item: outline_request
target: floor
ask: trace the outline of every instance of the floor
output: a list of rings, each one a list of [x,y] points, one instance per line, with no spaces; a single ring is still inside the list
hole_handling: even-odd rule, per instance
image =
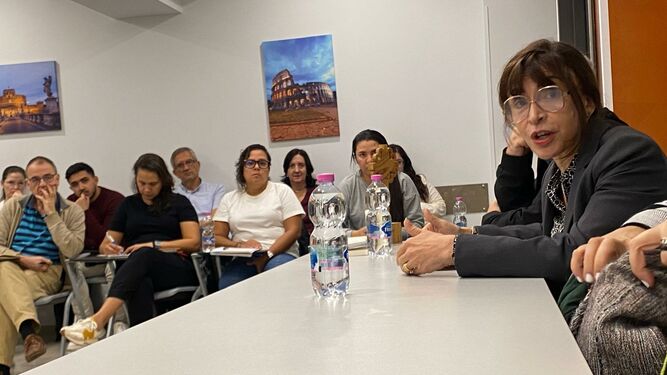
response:
[[[22,343],[16,347],[16,353],[14,357],[14,365],[11,374],[20,374],[46,363],[59,357],[60,346],[60,342],[55,342],[55,327],[46,327],[45,325],[42,329],[44,339],[47,341],[47,352],[37,359],[28,364],[25,360]]]

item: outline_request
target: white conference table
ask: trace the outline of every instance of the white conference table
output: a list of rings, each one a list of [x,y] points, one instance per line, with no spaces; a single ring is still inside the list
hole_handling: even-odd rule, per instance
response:
[[[351,257],[351,285],[349,298],[335,302],[315,299],[311,288],[307,256],[243,282],[32,370],[28,374],[265,374],[414,374],[421,373],[458,374],[591,374],[543,279],[460,279],[454,271],[444,271],[418,277],[405,276],[395,265],[393,258]]]

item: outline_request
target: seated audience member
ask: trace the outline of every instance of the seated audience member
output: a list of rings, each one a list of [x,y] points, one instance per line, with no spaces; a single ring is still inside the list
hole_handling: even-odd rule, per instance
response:
[[[85,211],[85,232],[84,249],[92,253],[97,253],[101,243],[118,207],[124,198],[122,194],[98,185],[99,180],[92,167],[85,163],[80,162],[72,165],[66,170],[65,176],[73,193],[67,199],[73,201]],[[92,302],[90,298],[86,277],[106,276],[109,281],[114,277],[110,272],[105,272],[106,264],[88,266],[83,262],[73,262],[76,273],[76,301],[72,305],[75,315],[79,317],[88,317],[94,313]]]
[[[259,256],[248,258],[234,258],[223,272],[219,281],[219,289],[223,289],[236,283],[295,259],[298,255],[297,239],[301,232],[301,225],[304,212],[292,190],[286,185],[269,181],[271,158],[265,147],[254,143],[243,150],[236,164],[236,180],[239,188],[224,195],[214,217],[216,241],[217,246],[252,248],[267,250]]]
[[[487,214],[482,217],[482,224],[492,224],[502,226],[507,225],[528,224],[541,221],[541,208],[540,191],[543,177],[549,164],[547,161],[537,158],[537,176],[533,173],[532,165],[533,155],[526,143],[514,128],[507,126],[507,146],[503,151],[501,162],[496,171],[496,181],[494,185],[495,201],[490,204]]]
[[[8,200],[3,210],[0,210],[0,300],[0,373],[9,375],[9,368],[12,364],[18,334],[22,335],[26,361],[32,361],[46,352],[45,342],[38,334],[40,325],[34,303],[35,299],[56,293],[61,289],[62,259],[77,256],[83,248],[85,228],[83,212],[80,207],[67,201],[58,194],[59,176],[53,162],[42,156],[37,156],[28,163],[26,168],[28,185],[32,194]]]
[[[352,153],[351,160],[357,164],[359,171],[345,177],[338,185],[346,200],[347,210],[346,223],[352,231],[351,236],[366,236],[366,190],[371,181],[371,173],[368,168],[379,145],[388,145],[385,137],[380,133],[374,130],[367,129],[356,135],[352,143]],[[389,187],[391,197],[389,209],[393,222],[402,222],[406,218],[419,227],[423,226],[424,219],[420,206],[420,197],[417,189],[409,176],[400,171]]]
[[[575,312],[570,325],[582,352],[594,374],[657,374],[664,360],[667,349],[667,258],[667,202],[663,202],[630,218],[623,227],[600,238],[594,238],[573,252],[571,267],[576,277],[594,284]]]
[[[281,181],[291,187],[301,204],[302,208],[306,214],[304,215],[301,234],[298,240],[299,246],[299,254],[302,255],[308,253],[309,237],[313,230],[314,226],[308,214],[308,203],[311,194],[317,185],[315,179],[312,175],[314,168],[308,155],[304,150],[298,149],[292,149],[286,156],[283,162],[283,167],[284,175]]]
[[[211,183],[203,181],[199,174],[201,166],[194,151],[187,147],[180,147],[173,152],[170,159],[174,175],[180,179],[181,183],[175,186],[174,191],[187,197],[194,207],[199,217],[208,215],[213,216],[224,193],[224,185]]]
[[[443,219],[446,215],[446,204],[444,200],[433,184],[428,181],[424,175],[417,175],[413,167],[411,160],[403,148],[397,144],[393,144],[389,147],[394,151],[394,155],[399,165],[399,171],[408,175],[413,182],[419,193],[420,201],[420,206],[422,210],[426,209],[432,214]]]
[[[135,187],[138,193],[125,198],[120,205],[109,227],[108,234],[114,241],[107,237],[102,242],[99,249],[101,254],[129,254],[128,258],[119,268],[111,285],[108,295],[100,309],[93,315],[61,329],[61,333],[70,341],[78,345],[86,345],[97,341],[103,334],[103,328],[111,317],[127,302],[131,325],[135,326],[153,317],[153,293],[181,286],[198,285],[198,280],[189,253],[199,251],[200,239],[197,215],[189,200],[181,195],[173,193],[173,180],[162,158],[154,154],[143,154],[134,164]]]
[[[15,166],[9,166],[3,171],[2,178],[2,195],[0,198],[0,208],[1,210],[7,200],[14,197],[21,197],[23,196],[26,180],[26,174],[22,167]]]
[[[586,58],[573,47],[561,42],[538,40],[517,53],[506,65],[499,84],[499,99],[504,111],[507,126],[512,126],[539,158],[553,161],[547,171],[541,189],[541,223],[508,226],[484,225],[471,228],[459,228],[445,220],[434,220],[423,230],[416,229],[407,222],[406,226],[414,236],[403,244],[397,255],[397,263],[407,274],[425,274],[453,265],[461,277],[532,277],[545,278],[554,296],[558,296],[570,273],[569,268],[571,255],[575,248],[589,240],[617,228],[626,218],[643,207],[667,195],[667,164],[663,153],[653,140],[623,123],[614,113],[602,107],[596,78]]]

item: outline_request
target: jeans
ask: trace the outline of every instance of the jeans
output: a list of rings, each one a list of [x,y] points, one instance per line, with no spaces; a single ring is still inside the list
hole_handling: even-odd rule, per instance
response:
[[[247,265],[249,258],[240,258],[236,258],[226,266],[219,280],[219,288],[220,290],[230,286],[238,282],[242,281],[258,274],[256,267],[253,265]],[[292,255],[287,253],[280,253],[272,257],[266,264],[264,271],[267,271],[297,258]]]

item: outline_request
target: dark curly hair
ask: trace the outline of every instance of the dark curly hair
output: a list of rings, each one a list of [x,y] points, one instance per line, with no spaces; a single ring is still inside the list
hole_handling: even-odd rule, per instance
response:
[[[271,157],[265,146],[258,144],[251,144],[242,150],[238,160],[235,165],[236,169],[236,178],[237,184],[240,190],[244,190],[246,187],[246,183],[245,179],[243,175],[244,166],[244,162],[249,156],[252,151],[256,150],[260,150],[264,152],[267,156],[269,163],[269,169],[271,162]]]

